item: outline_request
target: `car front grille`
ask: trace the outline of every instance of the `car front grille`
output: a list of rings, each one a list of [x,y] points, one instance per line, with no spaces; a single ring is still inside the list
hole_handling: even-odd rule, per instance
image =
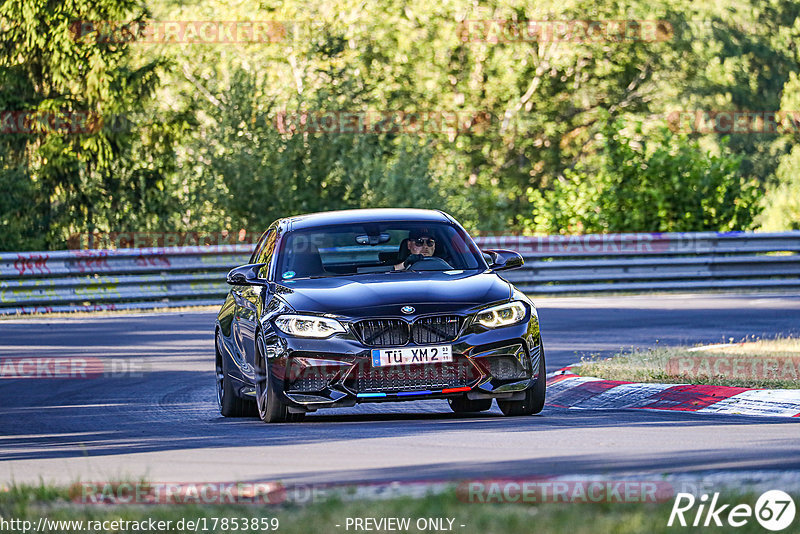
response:
[[[455,361],[435,364],[386,366],[382,367],[373,367],[368,363],[361,364],[355,367],[348,377],[349,384],[357,393],[382,392],[390,393],[394,392],[463,387],[471,384],[479,375],[476,369],[468,360],[462,358]]]
[[[363,343],[369,346],[399,346],[407,344],[409,339],[409,325],[406,321],[399,319],[375,319],[359,321],[355,325],[355,330]]]
[[[419,319],[413,324],[412,331],[412,337],[415,344],[426,344],[447,342],[455,340],[458,336],[461,325],[461,317],[453,315],[440,315],[442,316],[424,317]]]
[[[419,318],[412,325],[402,319],[372,319],[360,321],[354,324],[354,330],[364,344],[374,347],[402,346],[408,344],[411,339],[416,344],[426,344],[441,343],[453,341],[457,338],[461,328],[463,318],[456,315],[440,315]]]

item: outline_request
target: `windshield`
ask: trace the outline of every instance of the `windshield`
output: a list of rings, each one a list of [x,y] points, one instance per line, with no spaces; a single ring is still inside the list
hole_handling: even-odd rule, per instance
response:
[[[382,272],[415,271],[437,271],[485,269],[486,265],[480,252],[469,238],[458,228],[450,224],[436,223],[392,222],[343,225],[305,229],[288,233],[282,241],[277,262],[277,279],[282,280],[313,277],[325,277]]]

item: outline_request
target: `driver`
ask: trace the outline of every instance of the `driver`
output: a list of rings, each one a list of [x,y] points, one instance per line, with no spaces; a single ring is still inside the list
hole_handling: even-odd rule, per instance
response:
[[[394,270],[405,270],[409,266],[423,257],[433,257],[436,244],[435,240],[426,229],[414,229],[409,232],[409,236],[406,244],[410,254],[404,261],[394,266]]]

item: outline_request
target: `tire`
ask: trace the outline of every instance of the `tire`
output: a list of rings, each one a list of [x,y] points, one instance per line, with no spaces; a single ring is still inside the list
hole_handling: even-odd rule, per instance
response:
[[[455,398],[449,398],[448,402],[453,412],[458,413],[472,413],[485,411],[491,408],[492,399],[488,399],[472,400],[468,399],[466,395]]]
[[[519,416],[537,414],[541,412],[544,407],[546,394],[546,372],[545,355],[543,347],[540,341],[539,349],[540,353],[538,376],[534,386],[525,391],[525,399],[521,401],[508,401],[498,400],[497,404],[505,416]]]
[[[238,397],[228,372],[227,366],[219,348],[219,333],[215,337],[216,365],[215,363],[216,389],[219,412],[224,417],[251,417],[256,415],[256,407],[254,402]]]
[[[304,417],[306,413],[289,413],[287,405],[282,402],[275,391],[275,385],[272,380],[269,371],[269,364],[264,356],[263,343],[259,335],[257,337],[256,350],[256,405],[259,418],[266,423],[293,422],[300,422]]]

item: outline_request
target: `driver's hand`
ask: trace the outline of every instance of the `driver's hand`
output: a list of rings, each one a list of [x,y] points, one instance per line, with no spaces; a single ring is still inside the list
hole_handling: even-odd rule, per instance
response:
[[[414,263],[421,260],[424,256],[421,254],[410,254],[405,260],[403,263],[404,268],[407,268]]]

